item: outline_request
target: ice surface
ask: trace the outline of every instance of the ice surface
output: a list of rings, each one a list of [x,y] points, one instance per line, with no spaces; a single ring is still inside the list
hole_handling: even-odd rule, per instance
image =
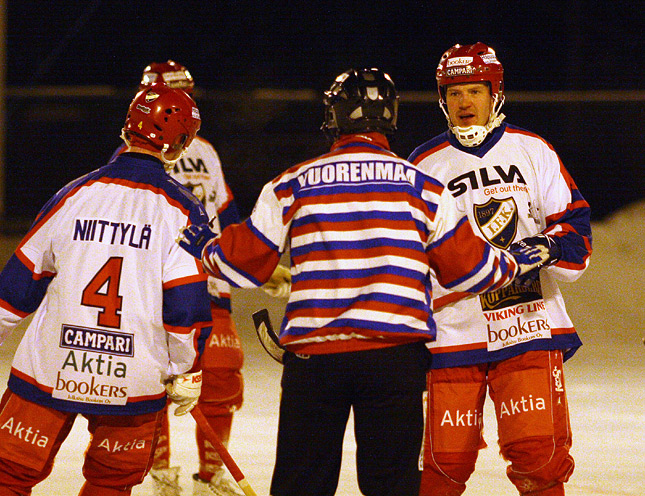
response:
[[[589,269],[576,283],[561,285],[569,312],[585,344],[565,366],[566,379],[574,441],[572,452],[577,466],[566,488],[568,496],[644,496],[645,491],[645,348],[643,344],[645,311],[645,201],[624,209],[605,221],[594,224],[594,251]],[[281,367],[265,353],[256,339],[250,314],[263,307],[269,308],[275,326],[279,325],[284,301],[274,300],[259,290],[239,290],[234,292],[234,313],[245,351],[245,404],[235,416],[229,449],[233,457],[258,495],[268,495],[274,457]],[[33,496],[76,495],[83,482],[81,471],[83,452],[88,440],[85,420],[80,417],[60,453],[52,475],[33,490]],[[480,453],[476,471],[469,482],[465,496],[497,496],[518,494],[505,476],[505,463],[498,454],[493,405],[487,402],[484,418],[486,439],[489,447]],[[182,466],[181,481],[186,496],[192,493],[191,474],[196,471],[197,457],[194,442],[194,421],[188,416],[172,418],[171,437],[172,464]],[[353,430],[350,420],[346,437],[342,471],[337,496],[360,495],[355,476]],[[0,349],[0,391],[4,390],[9,371],[11,357],[21,333],[18,329]],[[150,486],[148,480],[133,490],[133,495],[150,495]],[[17,245],[18,239],[4,239],[2,249],[10,251]]]

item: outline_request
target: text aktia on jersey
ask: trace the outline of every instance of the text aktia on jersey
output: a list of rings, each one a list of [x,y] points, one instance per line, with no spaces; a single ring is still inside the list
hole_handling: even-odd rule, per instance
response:
[[[111,376],[121,378],[127,377],[127,365],[123,362],[116,362],[113,364],[113,359],[112,355],[107,355],[107,359],[100,353],[93,354],[84,350],[81,357],[77,355],[73,349],[68,354],[61,368],[64,372],[68,367],[75,372],[79,372],[85,374],[93,374]]]

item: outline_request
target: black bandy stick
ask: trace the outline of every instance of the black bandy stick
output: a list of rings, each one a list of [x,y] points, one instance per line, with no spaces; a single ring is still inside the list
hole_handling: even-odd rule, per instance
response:
[[[275,360],[280,363],[284,363],[282,359],[285,352],[285,349],[279,344],[279,339],[274,330],[270,320],[269,314],[267,309],[262,309],[252,314],[257,335],[261,344],[267,353]]]

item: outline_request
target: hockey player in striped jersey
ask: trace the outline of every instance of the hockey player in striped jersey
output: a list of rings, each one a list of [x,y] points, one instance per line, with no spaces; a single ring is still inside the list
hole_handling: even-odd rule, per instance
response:
[[[257,287],[267,280],[285,250],[290,250],[292,287],[280,333],[280,341],[285,349],[276,462],[271,487],[272,496],[333,494],[338,481],[343,438],[349,414],[353,408],[357,447],[358,483],[364,495],[417,495],[420,481],[419,460],[423,427],[423,394],[430,356],[425,344],[434,338],[435,330],[430,304],[433,288],[427,284],[430,270],[438,274],[439,283],[459,291],[476,292],[506,287],[517,274],[547,260],[545,252],[533,257],[517,252],[518,259],[475,236],[466,218],[455,208],[454,199],[441,183],[390,151],[387,136],[395,131],[398,112],[398,96],[391,78],[379,69],[358,69],[341,73],[324,96],[325,116],[323,128],[333,139],[331,152],[288,169],[264,187],[250,217],[245,223],[227,227],[217,239],[204,225],[185,228],[180,244],[201,260],[209,273],[220,275],[238,287]]]
[[[30,494],[31,488],[50,474],[59,448],[68,435],[78,414],[87,418],[91,440],[85,452],[83,495],[102,496],[128,495],[143,480],[150,466],[168,396],[179,405],[175,414],[186,414],[197,403],[201,387],[200,355],[212,326],[207,294],[207,276],[202,267],[175,244],[177,229],[188,224],[201,224],[209,220],[203,206],[165,172],[164,166],[172,167],[195,136],[201,122],[195,102],[183,91],[156,84],[138,93],[129,107],[122,135],[129,148],[113,162],[68,184],[47,202],[0,275],[0,343],[27,315],[34,314],[14,356],[8,386],[0,403],[0,496]]]
[[[433,356],[428,388],[429,394],[422,496],[461,495],[475,466],[478,450],[486,446],[482,433],[482,414],[487,389],[495,405],[500,449],[509,464],[506,474],[522,495],[560,496],[575,465],[569,451],[572,442],[562,362],[572,356],[581,343],[567,314],[556,280],[575,281],[586,269],[591,251],[590,209],[551,145],[537,135],[504,122],[500,109],[504,101],[503,69],[494,51],[483,43],[451,47],[442,57],[436,71],[441,107],[448,120],[449,130],[418,147],[408,159],[447,186],[477,234],[499,248],[507,248],[525,236],[548,244],[554,256],[550,267],[527,276],[521,283],[479,296],[471,296],[453,288],[437,288],[433,296],[438,339],[429,345]]]
[[[230,284],[220,278],[210,277],[208,283],[213,326],[202,357],[202,391],[199,402],[200,408],[221,441],[228,447],[234,413],[242,407],[244,383],[242,375],[243,353],[238,333],[231,314]],[[189,189],[204,206],[214,229],[218,231],[229,225],[240,221],[237,206],[231,190],[225,180],[219,155],[211,143],[202,137],[196,136],[180,159],[168,171],[169,175]],[[193,496],[218,494],[222,496],[241,495],[238,485],[227,476],[221,459],[212,445],[205,439],[201,430],[196,428],[195,435],[200,468],[193,475]],[[171,466],[171,436],[167,411],[162,426],[162,433],[155,454],[150,474],[155,496],[179,496],[181,491],[179,484],[180,466]],[[195,80],[186,67],[172,60],[164,62],[152,62],[143,71],[139,91],[157,83],[181,89],[193,96]],[[111,161],[127,149],[123,146],[114,152]]]

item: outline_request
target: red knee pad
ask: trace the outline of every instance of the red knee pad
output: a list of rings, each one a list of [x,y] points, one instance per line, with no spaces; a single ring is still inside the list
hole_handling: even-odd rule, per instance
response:
[[[242,374],[236,370],[224,368],[203,369],[202,390],[199,402],[200,407],[206,416],[226,414],[241,408],[243,401],[243,392],[244,386]]]
[[[88,429],[92,435],[91,441],[86,453],[83,474],[89,485],[100,487],[102,491],[127,491],[143,481],[152,464],[153,456],[160,430],[164,411],[154,413],[134,416],[88,416],[89,423]],[[106,496],[113,494],[129,494],[129,492],[113,493],[105,492]],[[87,492],[87,494],[104,494]]]
[[[467,453],[432,453],[424,452],[424,464],[421,483],[420,496],[460,496],[466,489],[466,482],[474,471],[478,453],[478,451]]]
[[[434,453],[466,453],[475,452],[487,446],[483,438],[483,407],[486,393],[485,378],[485,373],[481,367],[477,366],[432,370],[428,375],[428,408],[426,422],[426,449],[430,449]]]
[[[519,440],[502,447],[502,454],[511,464],[507,469],[507,476],[522,494],[533,494],[541,496],[564,494],[564,489],[558,492],[563,483],[567,482],[575,466],[574,461],[570,454],[568,445],[554,445],[553,437],[547,437]]]

